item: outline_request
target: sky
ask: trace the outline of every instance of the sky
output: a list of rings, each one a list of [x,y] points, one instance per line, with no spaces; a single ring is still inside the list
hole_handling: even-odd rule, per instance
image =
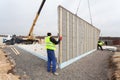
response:
[[[0,34],[10,34],[23,35],[27,36],[37,12],[42,1],[43,0],[1,0],[0,3]],[[88,0],[46,0],[46,2],[40,14],[35,26],[34,31],[34,35],[40,36],[45,35],[46,35],[47,32],[50,32],[55,35],[58,33],[58,12],[57,7],[60,5],[67,9],[73,13],[75,14],[79,5],[79,8],[77,14],[79,17],[90,23],[91,23],[89,11],[88,4]],[[89,0],[90,4],[91,15],[92,17],[92,22],[94,26],[101,30],[100,36],[115,37],[120,37],[120,15],[120,11],[119,6],[120,8],[119,2],[120,4],[120,0]],[[79,1],[80,2],[80,6],[79,3]]]

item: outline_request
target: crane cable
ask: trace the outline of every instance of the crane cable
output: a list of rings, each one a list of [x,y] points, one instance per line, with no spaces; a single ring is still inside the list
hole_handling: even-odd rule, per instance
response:
[[[88,0],[88,4],[89,12],[90,17],[91,25],[93,25],[92,21],[92,17],[91,13],[90,4],[89,0]]]
[[[80,0],[78,6],[75,14],[77,15],[79,8],[81,1],[82,0]]]
[[[89,13],[90,17],[91,25],[93,25],[91,12],[90,5],[90,4],[89,0],[88,1],[88,5]],[[77,15],[79,9],[80,3],[81,5],[81,0],[80,0],[76,11],[75,15]]]

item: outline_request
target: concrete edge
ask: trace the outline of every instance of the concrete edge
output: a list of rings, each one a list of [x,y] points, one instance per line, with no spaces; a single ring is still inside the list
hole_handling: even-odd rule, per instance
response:
[[[72,59],[67,61],[60,64],[59,63],[59,68],[62,69],[68,66],[74,62],[75,62],[80,59],[90,54],[95,51],[97,50],[95,49],[92,50],[81,55]],[[24,48],[20,46],[16,46],[18,47],[28,52],[29,52],[34,55],[46,61],[47,61],[47,57],[42,56],[39,54],[33,51],[27,50],[29,49],[24,49]]]
[[[33,55],[34,55],[46,61],[47,61],[47,57],[42,56],[39,54],[33,51],[27,50],[29,49],[24,49],[24,48],[20,46],[16,46],[32,54]]]
[[[92,50],[81,55],[77,57],[67,61],[60,64],[59,63],[59,68],[62,69],[66,67],[76,61],[90,54],[95,51],[97,50],[95,49]]]

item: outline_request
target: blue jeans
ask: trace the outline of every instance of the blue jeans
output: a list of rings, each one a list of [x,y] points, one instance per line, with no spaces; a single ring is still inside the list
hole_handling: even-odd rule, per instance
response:
[[[47,71],[50,72],[51,66],[52,65],[52,71],[53,73],[56,72],[56,59],[55,55],[54,50],[51,50],[47,49],[47,55],[48,59],[47,64]],[[52,63],[53,64],[51,64],[51,63]]]

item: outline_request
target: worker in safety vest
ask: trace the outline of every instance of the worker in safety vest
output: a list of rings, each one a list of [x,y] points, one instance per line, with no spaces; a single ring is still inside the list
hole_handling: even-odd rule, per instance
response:
[[[62,39],[62,37],[59,37],[58,41],[57,41],[53,38],[51,33],[47,33],[47,37],[45,39],[46,46],[47,52],[48,61],[47,62],[47,71],[50,72],[51,70],[51,65],[52,65],[52,72],[54,75],[58,75],[58,73],[56,71],[56,66],[57,60],[56,62],[55,52],[54,52],[56,49],[55,44],[56,46],[59,42],[60,44],[60,42]],[[51,64],[51,63],[52,63],[52,64]]]
[[[102,51],[103,50],[102,45],[103,47],[104,43],[103,41],[98,41],[97,48],[99,51],[99,47]]]

